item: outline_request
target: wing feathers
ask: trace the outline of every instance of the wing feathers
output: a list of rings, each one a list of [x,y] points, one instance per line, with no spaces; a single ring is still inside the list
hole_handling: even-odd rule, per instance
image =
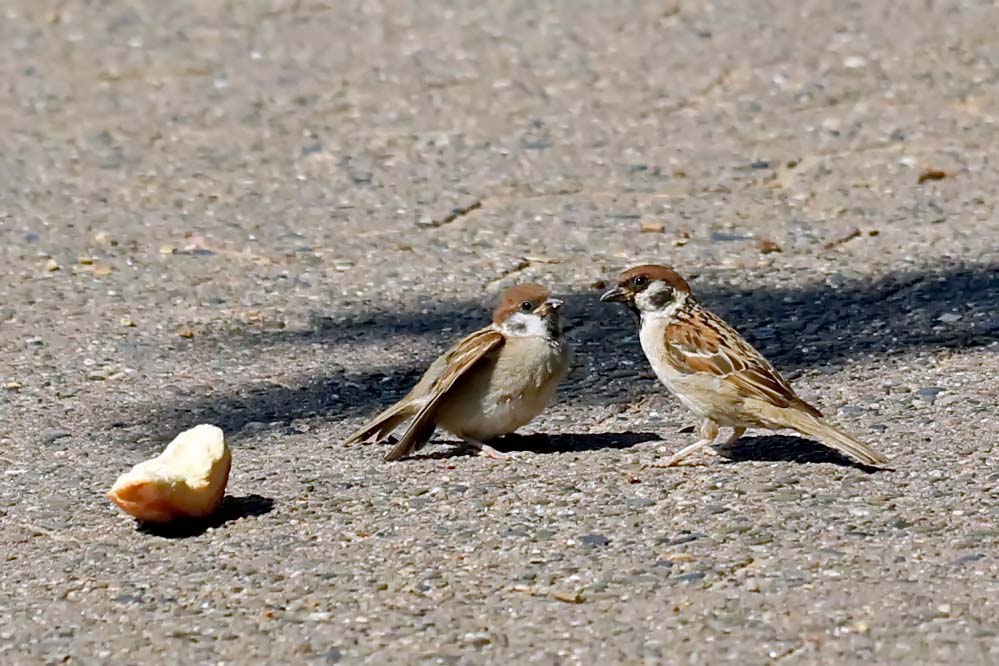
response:
[[[385,461],[394,461],[406,456],[422,447],[432,435],[435,428],[435,417],[442,400],[471,369],[483,358],[503,345],[505,337],[493,328],[487,327],[469,335],[445,354],[445,365],[439,376],[435,379],[428,392],[426,401],[398,443],[385,457]]]
[[[819,411],[799,398],[774,366],[732,328],[719,318],[699,306],[695,311],[677,316],[665,329],[665,340],[668,351],[667,357],[681,373],[706,373],[718,377],[743,397],[763,400],[779,407],[796,406],[815,416],[820,416]]]

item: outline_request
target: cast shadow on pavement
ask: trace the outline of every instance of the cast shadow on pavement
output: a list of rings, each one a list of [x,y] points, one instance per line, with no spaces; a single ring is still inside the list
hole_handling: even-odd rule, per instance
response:
[[[790,462],[802,464],[819,464],[824,463],[853,468],[868,473],[894,471],[885,467],[876,467],[860,463],[816,441],[797,436],[767,435],[766,436],[744,437],[737,441],[726,457],[732,462],[746,462],[750,461],[769,462]]]
[[[654,433],[644,432],[622,432],[620,433],[555,433],[513,434],[498,438],[490,443],[497,450],[506,453],[516,453],[520,452],[544,455],[558,453],[584,452],[608,449],[626,449],[648,441],[656,441],[661,438]],[[431,444],[445,444],[447,448],[426,452],[422,451],[406,459],[408,460],[432,459],[436,460],[478,455],[474,450],[458,441],[442,440],[431,440]]]
[[[866,357],[881,365],[885,357],[941,348],[960,349],[994,344],[999,338],[999,320],[993,308],[999,300],[999,265],[929,266],[920,271],[888,276],[876,281],[834,280],[784,288],[749,289],[722,285],[716,278],[691,281],[700,301],[723,316],[767,356],[791,381],[805,369],[833,373]],[[421,302],[402,310],[379,311],[370,303],[348,303],[342,312],[315,314],[309,326],[297,330],[249,331],[198,343],[218,345],[217,354],[224,359],[229,349],[256,348],[259,354],[277,355],[300,344],[322,345],[332,359],[327,373],[305,377],[296,384],[248,384],[234,393],[191,394],[137,411],[119,424],[146,423],[157,433],[175,432],[202,422],[216,423],[236,442],[245,426],[252,423],[290,426],[296,419],[340,420],[367,417],[404,395],[438,352],[488,321],[488,310],[476,298],[465,301]],[[564,294],[566,334],[575,348],[576,361],[556,400],[561,404],[588,405],[631,402],[664,389],[652,378],[638,343],[635,321],[624,309],[599,302],[600,289]],[[431,347],[401,364],[364,368],[351,367],[351,352],[416,337],[431,339]]]
[[[201,535],[210,528],[219,528],[230,522],[244,518],[264,515],[272,511],[274,507],[274,500],[268,497],[252,494],[251,495],[236,497],[228,495],[224,497],[219,509],[210,517],[200,520],[185,520],[165,524],[147,523],[140,523],[138,529],[145,534],[171,539],[189,538]]]

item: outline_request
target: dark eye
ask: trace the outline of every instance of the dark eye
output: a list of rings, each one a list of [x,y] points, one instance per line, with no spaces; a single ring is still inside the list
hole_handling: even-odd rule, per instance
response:
[[[633,282],[634,286],[639,287],[645,287],[648,283],[648,277],[641,275],[634,277]]]
[[[521,310],[526,311],[524,312],[529,312],[533,310],[533,304],[529,301],[523,301],[520,306]]]

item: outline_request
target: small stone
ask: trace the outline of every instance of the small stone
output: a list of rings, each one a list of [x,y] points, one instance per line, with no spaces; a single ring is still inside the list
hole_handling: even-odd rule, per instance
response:
[[[743,233],[723,231],[716,231],[711,233],[711,240],[717,242],[728,242],[743,241],[751,239],[751,235]]]
[[[465,644],[477,647],[481,647],[487,645],[491,642],[491,637],[488,633],[482,632],[471,632],[465,634],[462,639]]]
[[[189,339],[194,337],[194,333],[192,329],[187,326],[181,326],[177,332],[178,336],[184,338]]]
[[[962,319],[962,315],[954,313],[944,313],[938,317],[938,320],[945,323],[956,323]]]
[[[134,327],[137,325],[127,316],[121,318],[119,322],[121,326],[126,327]]]
[[[682,247],[688,244],[690,240],[689,234],[684,232],[676,236],[671,242],[672,245],[676,247]]]
[[[665,556],[665,559],[675,563],[687,563],[695,561],[696,559],[692,554],[686,553],[677,552]]]
[[[916,391],[917,396],[930,403],[931,404],[935,403],[937,397],[944,389],[937,387],[925,387]]]
[[[755,248],[762,254],[778,253],[782,252],[781,247],[773,241],[766,239],[759,239],[755,244]]]
[[[690,572],[692,573],[683,574],[675,577],[675,580],[688,583],[699,581],[705,578],[706,574],[702,572]]]
[[[59,265],[54,258],[49,258],[46,262],[45,267],[47,272],[52,272],[59,271],[61,267]]]
[[[59,430],[53,430],[45,433],[42,438],[43,444],[50,445],[59,440],[71,436],[70,432]]]
[[[574,604],[582,604],[586,599],[578,592],[573,592],[557,591],[552,593],[552,598],[558,601]]]
[[[584,535],[579,538],[580,543],[590,546],[601,547],[606,546],[611,542],[606,536],[599,534],[593,533]]]
[[[979,321],[974,324],[974,327],[977,332],[984,334],[992,334],[999,333],[999,318],[994,318],[992,319],[988,319],[984,321]]]
[[[745,580],[743,584],[744,589],[749,592],[760,592],[761,590],[758,579],[751,577]]]
[[[696,534],[686,534],[670,539],[656,540],[660,545],[671,546],[680,545],[694,541],[702,537],[704,535]]]
[[[22,384],[16,381],[11,380],[4,383],[4,389],[15,391],[24,388]]]
[[[867,60],[860,56],[851,56],[844,59],[843,66],[848,69],[859,69],[865,67],[867,64]]]
[[[665,230],[665,226],[662,223],[643,218],[640,222],[640,231],[643,233],[661,233]]]
[[[982,554],[971,554],[960,557],[953,561],[953,566],[957,567],[961,567],[967,564],[975,562],[984,558],[985,556]]]
[[[928,181],[936,181],[944,179],[949,175],[945,171],[930,168],[923,171],[918,178],[918,185]]]
[[[171,255],[177,253],[177,248],[173,246],[169,245],[164,245],[159,248],[159,253],[163,255]]]
[[[111,274],[113,269],[110,265],[101,263],[102,264],[95,264],[92,271],[94,276],[101,277],[105,277]]]
[[[85,265],[89,266],[94,264],[94,260],[90,257],[83,256],[78,258],[78,264]]]

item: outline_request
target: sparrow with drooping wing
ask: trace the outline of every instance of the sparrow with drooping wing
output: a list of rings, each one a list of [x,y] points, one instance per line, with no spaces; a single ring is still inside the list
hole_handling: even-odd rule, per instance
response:
[[[689,409],[705,419],[699,430],[700,440],[680,450],[664,464],[671,467],[698,450],[715,442],[720,427],[732,427],[732,435],[719,447],[722,452],[731,448],[750,426],[775,430],[788,428],[813,438],[865,464],[878,465],[888,462],[883,454],[823,420],[820,411],[800,398],[770,362],[736,331],[695,299],[686,281],[671,269],[655,265],[644,265],[627,270],[620,275],[616,287],[603,294],[601,301],[621,302],[641,317],[640,339],[643,350],[660,381]]]
[[[486,456],[500,458],[508,456],[487,445],[490,440],[513,432],[540,414],[552,400],[559,384],[569,370],[571,352],[563,339],[558,314],[562,301],[551,297],[547,289],[534,283],[508,287],[493,313],[492,324],[467,336],[437,359],[407,395],[359,429],[346,440],[346,444],[368,441],[383,442],[404,420],[413,419],[399,441],[385,457],[385,461],[396,461],[422,448],[439,427],[460,438]]]

